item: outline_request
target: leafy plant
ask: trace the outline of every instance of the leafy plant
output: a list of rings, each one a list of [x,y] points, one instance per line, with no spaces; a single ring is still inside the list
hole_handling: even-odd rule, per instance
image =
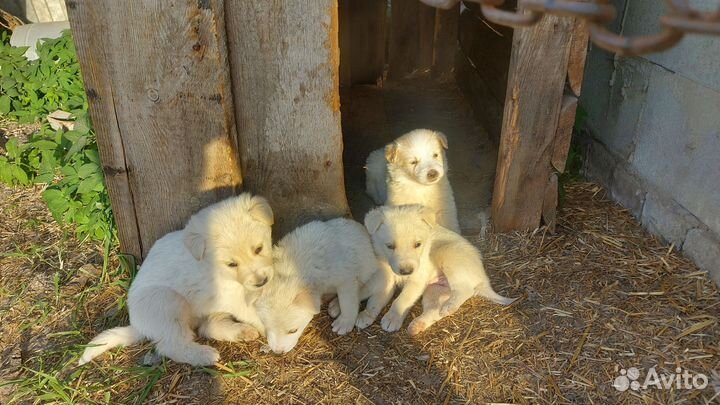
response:
[[[41,128],[25,142],[12,136],[5,145],[6,155],[0,157],[0,181],[12,185],[46,184],[46,188],[42,196],[56,221],[75,224],[79,236],[102,240],[113,237],[113,220],[97,147],[88,112],[88,105],[73,42],[70,34],[67,30],[60,38],[46,40],[38,45],[37,52],[40,58],[29,62],[23,55],[26,49],[9,46],[7,34],[0,34],[0,113],[21,122],[42,122]],[[74,119],[73,130],[53,130],[46,116],[56,110],[71,112]]]

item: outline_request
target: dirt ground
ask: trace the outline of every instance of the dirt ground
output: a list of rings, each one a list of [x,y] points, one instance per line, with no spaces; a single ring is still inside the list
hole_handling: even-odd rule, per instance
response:
[[[685,259],[644,232],[627,212],[605,198],[605,191],[590,183],[568,184],[567,197],[559,213],[557,233],[491,234],[484,240],[468,235],[482,249],[494,288],[505,295],[521,298],[506,309],[479,299],[470,300],[459,312],[414,339],[404,331],[388,335],[376,325],[340,338],[331,333],[327,315],[317,316],[294,351],[282,357],[260,351],[263,343],[231,344],[211,343],[221,349],[223,369],[197,369],[167,361],[148,366],[141,365],[150,345],[115,350],[84,367],[75,366],[83,344],[102,329],[127,322],[123,296],[132,270],[115,252],[92,243],[77,243],[72,234],[55,226],[39,198],[39,190],[0,188],[0,253],[0,403],[224,404],[327,403],[422,404],[694,404],[717,403],[720,381],[717,376],[720,297],[713,283]],[[619,392],[612,385],[623,369],[638,367],[643,376],[655,365],[658,373],[673,373],[677,367],[709,376],[711,382],[705,390],[659,389]],[[108,254],[108,268],[103,269],[103,254]]]

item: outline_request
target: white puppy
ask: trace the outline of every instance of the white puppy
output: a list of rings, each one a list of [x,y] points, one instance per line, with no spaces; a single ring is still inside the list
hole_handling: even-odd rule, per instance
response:
[[[400,137],[383,149],[374,150],[369,156],[366,163],[366,191],[376,204],[394,206],[410,204],[419,204],[427,207],[436,212],[438,224],[459,233],[460,229],[453,192],[447,177],[447,160],[445,152],[448,146],[446,137],[442,133],[425,129],[417,129]]]
[[[246,193],[209,206],[192,216],[184,230],[169,233],[154,244],[133,282],[128,292],[128,306],[130,326],[118,327],[103,332],[92,340],[78,362],[83,365],[107,350],[120,345],[128,346],[146,339],[154,341],[158,353],[175,361],[198,366],[213,365],[220,357],[214,348],[194,342],[194,329],[199,327],[199,334],[208,338],[225,341],[252,340],[264,332],[262,324],[249,303],[251,294],[267,283],[272,276],[272,253],[271,226],[273,222],[273,213],[266,200]]]
[[[411,334],[417,334],[442,318],[454,312],[471,296],[481,296],[503,305],[509,304],[515,300],[501,296],[494,291],[484,269],[480,252],[464,238],[456,233],[437,225],[433,211],[420,205],[404,205],[406,206],[377,208],[366,214],[365,223],[371,235],[373,246],[377,255],[386,260],[393,274],[389,280],[395,285],[402,286],[402,290],[380,322],[382,329],[392,332],[399,329],[411,308],[424,292],[428,289],[423,299],[423,313],[410,324],[408,329]]]
[[[344,218],[338,218],[325,222],[315,221],[298,228],[283,238],[273,250],[275,277],[262,291],[255,304],[259,316],[264,325],[269,346],[274,353],[285,353],[294,348],[307,325],[320,310],[322,296],[338,294],[339,315],[332,325],[333,331],[341,335],[349,333],[353,328],[358,317],[361,289],[378,269],[378,263],[373,251],[368,233],[360,223]]]

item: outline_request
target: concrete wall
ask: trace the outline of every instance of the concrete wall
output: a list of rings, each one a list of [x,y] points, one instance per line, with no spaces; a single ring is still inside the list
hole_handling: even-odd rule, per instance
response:
[[[586,174],[608,187],[613,198],[631,211],[647,229],[683,251],[720,284],[720,38],[691,35],[670,51],[638,57],[622,58],[593,47],[588,60],[581,104],[588,114],[587,123],[588,134],[581,140],[586,154]],[[614,0],[621,14],[613,29],[626,35],[650,34],[658,29],[657,20],[665,9],[658,0]],[[694,7],[707,10],[717,6],[717,0],[692,0]]]

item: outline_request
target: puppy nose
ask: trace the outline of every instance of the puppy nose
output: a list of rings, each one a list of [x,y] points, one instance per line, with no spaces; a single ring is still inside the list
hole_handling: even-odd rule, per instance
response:
[[[255,284],[256,287],[260,287],[264,286],[267,283],[268,279],[269,278],[265,277],[260,282]]]
[[[439,174],[440,173],[436,170],[433,169],[429,170],[427,174],[427,178],[430,180],[434,180],[438,178]]]
[[[411,265],[404,265],[399,268],[399,272],[403,275],[408,275],[414,272],[414,267]]]

